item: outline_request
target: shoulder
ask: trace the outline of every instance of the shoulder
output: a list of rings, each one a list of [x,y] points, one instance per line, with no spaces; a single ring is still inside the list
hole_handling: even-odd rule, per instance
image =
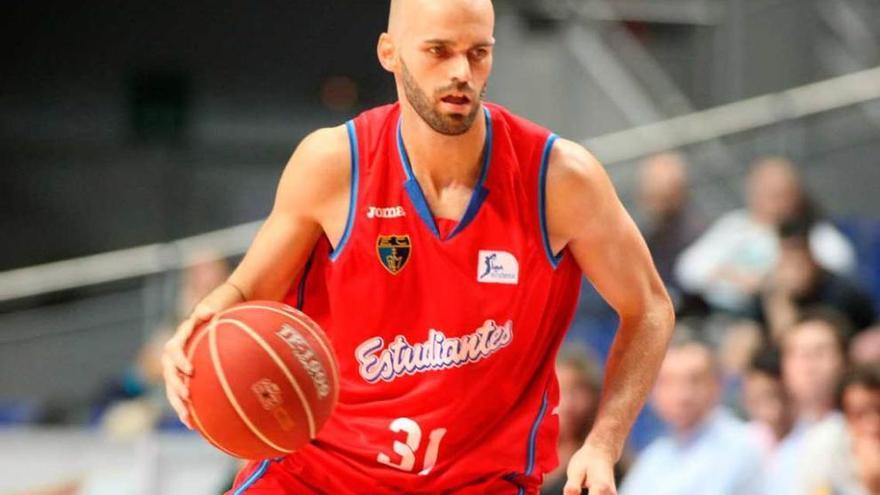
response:
[[[838,248],[842,245],[849,245],[848,240],[834,225],[827,221],[819,221],[810,230],[809,234],[810,242],[821,245],[821,247],[832,246]]]
[[[763,236],[764,228],[756,225],[747,211],[743,209],[738,209],[723,214],[712,222],[700,238],[705,242],[719,242],[719,238],[726,238],[730,236],[740,237],[744,235],[754,235]],[[692,246],[687,250],[691,250]]]
[[[723,214],[717,219],[715,221],[712,226],[713,228],[728,229],[735,229],[750,228],[755,224],[747,210],[743,209],[737,209]]]
[[[319,172],[327,168],[342,168],[340,162],[346,164],[349,160],[350,151],[348,133],[345,124],[340,126],[317,129],[305,137],[297,147],[292,158],[298,159],[302,166],[315,168],[314,172]]]
[[[726,446],[727,455],[732,459],[737,456],[741,459],[748,460],[760,458],[760,445],[757,439],[750,430],[748,424],[735,417],[731,412],[724,409],[720,409],[714,413],[713,434],[707,439],[713,444]]]
[[[821,450],[830,450],[834,445],[839,445],[841,441],[846,439],[846,424],[842,414],[836,412],[829,415],[810,427],[803,434],[804,442],[804,446],[817,448]]]
[[[582,146],[570,140],[559,138],[554,143],[550,153],[547,174],[548,186],[559,187],[569,184],[580,188],[597,186],[606,175],[603,168],[597,159]]]
[[[334,127],[318,129],[307,136],[302,140],[292,156],[287,168],[296,168],[316,179],[323,180],[338,178],[349,174],[350,164],[350,147],[347,130],[345,124]]]
[[[596,158],[583,147],[575,142],[560,138],[555,141],[549,156],[546,173],[547,216],[551,232],[567,240],[579,236],[576,230],[589,229],[589,222],[601,222],[607,220],[607,215],[617,205],[617,196],[612,184],[603,167]]]
[[[348,132],[345,125],[318,129],[306,136],[299,144],[288,161],[279,183],[278,198],[281,202],[302,200],[312,203],[335,197],[339,194],[347,193],[351,179],[351,162]]]

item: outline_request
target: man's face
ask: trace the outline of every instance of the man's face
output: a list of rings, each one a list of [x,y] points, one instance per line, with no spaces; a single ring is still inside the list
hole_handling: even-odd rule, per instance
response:
[[[654,392],[654,405],[660,417],[674,430],[679,433],[687,432],[699,424],[714,409],[719,397],[719,377],[713,366],[710,351],[703,346],[691,344],[669,350],[660,370]]]
[[[420,117],[434,130],[445,135],[459,135],[469,130],[480,113],[480,104],[485,93],[492,65],[494,14],[490,0],[403,0],[400,27],[393,32],[397,55],[396,76],[399,91]]]
[[[639,203],[644,212],[652,221],[661,222],[666,221],[680,212],[686,204],[688,184],[686,166],[683,159],[678,154],[666,153],[649,157],[643,164],[640,172],[639,189]]]
[[[811,254],[809,244],[806,239],[785,239],[780,242],[780,255],[773,273],[773,282],[786,293],[796,298],[808,296],[814,289],[819,278],[820,269]]]
[[[800,183],[793,166],[777,162],[771,162],[765,164],[752,172],[748,179],[748,201],[750,210],[760,218],[775,225],[793,217],[801,206],[802,200],[802,191]]]
[[[843,409],[848,425],[853,437],[863,439],[871,439],[880,443],[880,390],[868,388],[862,385],[851,385],[845,390],[843,396]]]
[[[769,426],[777,436],[780,439],[788,430],[791,424],[787,397],[781,381],[776,377],[760,371],[749,371],[746,376],[743,386],[743,403],[749,418]]]
[[[830,402],[837,382],[843,372],[844,360],[833,330],[825,321],[812,320],[804,322],[794,327],[783,337],[782,358],[783,380],[796,405],[808,405],[820,402]]]

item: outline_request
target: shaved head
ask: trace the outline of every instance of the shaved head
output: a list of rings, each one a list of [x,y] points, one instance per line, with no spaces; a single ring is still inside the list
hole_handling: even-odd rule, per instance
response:
[[[494,25],[494,10],[491,0],[390,0],[388,31],[380,37],[377,53],[384,68],[395,75],[400,101],[407,103],[433,130],[446,135],[456,135],[468,132],[479,113],[491,69]]]
[[[390,4],[389,13],[389,17],[388,21],[387,32],[393,35],[397,33],[399,29],[402,5],[402,4],[408,0],[391,0]]]
[[[402,29],[410,24],[413,19],[420,18],[430,21],[434,15],[443,10],[457,10],[461,13],[476,13],[491,17],[491,23],[494,24],[494,8],[491,0],[391,0],[390,5],[387,32],[395,37],[400,34]]]

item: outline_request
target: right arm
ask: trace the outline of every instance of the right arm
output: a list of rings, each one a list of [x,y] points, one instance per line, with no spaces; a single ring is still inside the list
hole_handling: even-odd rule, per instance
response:
[[[181,323],[176,332],[166,344],[162,359],[167,398],[186,426],[190,426],[185,402],[188,398],[188,391],[181,374],[192,373],[192,368],[183,351],[185,343],[195,327],[218,312],[238,302],[257,299],[279,300],[286,295],[293,280],[305,264],[316,242],[324,233],[335,246],[345,226],[351,176],[350,155],[346,128],[341,126],[316,131],[302,141],[290,159],[279,182],[272,211],[256,235],[244,258],[226,282],[215,289],[196,305],[191,315]]]
[[[260,229],[242,261],[229,278],[229,282],[240,290],[246,299],[258,299],[279,300],[287,294],[291,282],[304,265],[319,237],[324,233],[333,241],[338,240],[344,228],[349,197],[350,171],[348,142],[345,127],[319,130],[305,138],[291,158],[280,180],[273,209],[266,221]]]

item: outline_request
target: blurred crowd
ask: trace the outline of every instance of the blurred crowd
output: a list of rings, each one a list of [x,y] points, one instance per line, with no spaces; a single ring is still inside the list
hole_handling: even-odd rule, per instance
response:
[[[648,158],[642,165],[635,216],[675,304],[679,323],[645,415],[663,426],[660,430],[641,420],[635,427],[634,440],[616,470],[621,495],[880,495],[880,332],[874,298],[859,282],[862,271],[856,249],[807,192],[796,166],[782,157],[761,158],[753,164],[744,182],[745,208],[726,213],[711,223],[689,197],[689,169],[683,155],[667,153]],[[229,262],[213,253],[200,253],[181,274],[176,308],[143,346],[129,368],[107,383],[90,404],[91,423],[117,438],[131,438],[156,429],[183,429],[164,397],[160,359],[163,342],[200,299],[228,277]],[[602,361],[609,345],[578,333],[576,327],[556,360],[561,398],[555,413],[559,419],[559,468],[547,475],[542,495],[562,494],[567,461],[582,444],[599,409],[602,386]],[[578,320],[603,320],[609,317],[591,301],[583,301]],[[76,493],[75,486],[45,493]]]
[[[682,155],[668,153],[648,158],[642,165],[636,218],[677,308],[678,325],[648,406],[664,427],[652,433],[644,448],[632,447],[617,468],[621,495],[880,495],[880,327],[871,293],[861,286],[857,251],[806,190],[795,164],[781,157],[764,157],[752,164],[744,185],[746,208],[728,212],[710,224],[689,199],[688,165]],[[601,352],[571,343],[561,352],[556,365],[561,388],[559,457],[562,467],[579,445],[597,413],[601,391]],[[542,494],[561,494],[565,479],[564,467],[549,475]]]
[[[229,262],[215,253],[204,251],[195,254],[182,272],[177,290],[177,303],[162,325],[154,331],[141,348],[129,368],[123,371],[120,376],[107,382],[93,401],[91,408],[91,419],[108,433],[119,438],[130,438],[155,429],[176,430],[184,428],[171,408],[165,397],[161,360],[164,344],[172,335],[175,325],[187,317],[195,305],[213,289],[224,282],[230,273]]]

